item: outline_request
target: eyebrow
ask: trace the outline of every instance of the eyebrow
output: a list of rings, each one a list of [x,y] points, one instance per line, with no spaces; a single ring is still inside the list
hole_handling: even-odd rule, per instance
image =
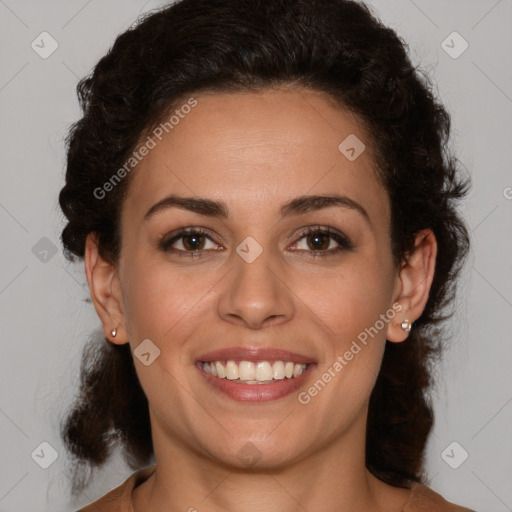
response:
[[[357,201],[345,196],[336,194],[327,196],[323,195],[306,195],[297,197],[281,206],[280,213],[282,218],[319,210],[334,206],[355,210],[361,214],[371,226],[371,222],[367,211]],[[174,195],[169,195],[152,206],[144,216],[144,220],[149,219],[157,213],[170,208],[178,208],[190,211],[201,215],[225,219],[229,219],[229,210],[225,202],[199,197],[185,197]]]

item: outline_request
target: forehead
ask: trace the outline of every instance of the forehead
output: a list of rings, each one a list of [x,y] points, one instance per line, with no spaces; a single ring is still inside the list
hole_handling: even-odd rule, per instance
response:
[[[175,116],[159,138],[152,136],[155,143],[134,170],[124,207],[132,216],[141,218],[153,204],[170,194],[207,197],[226,202],[233,213],[249,211],[277,213],[282,203],[299,195],[337,193],[346,195],[365,206],[370,216],[387,218],[389,212],[387,195],[376,176],[376,165],[368,135],[363,125],[355,115],[341,108],[323,94],[307,89],[269,90],[259,93],[205,93],[193,95],[196,103],[194,107],[181,110],[179,104],[163,122]]]

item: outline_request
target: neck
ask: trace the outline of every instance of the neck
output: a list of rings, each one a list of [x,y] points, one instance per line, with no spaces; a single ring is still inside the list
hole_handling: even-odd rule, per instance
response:
[[[294,463],[259,470],[234,467],[220,464],[169,435],[155,417],[151,419],[153,442],[155,449],[156,473],[133,491],[133,512],[180,510],[191,512],[233,512],[241,510],[248,512],[284,512],[334,510],[341,512],[395,512],[402,509],[411,494],[409,490],[389,486],[369,473],[365,466],[365,435],[365,429],[355,422],[348,431],[328,445],[304,455]],[[366,421],[365,415],[360,421]]]

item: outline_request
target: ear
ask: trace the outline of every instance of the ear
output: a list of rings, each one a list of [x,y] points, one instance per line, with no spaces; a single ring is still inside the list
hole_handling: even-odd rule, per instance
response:
[[[110,342],[120,345],[124,344],[128,342],[125,326],[123,308],[123,298],[117,268],[107,261],[103,259],[99,253],[96,233],[91,233],[87,236],[86,243],[84,261],[86,275],[93,303],[96,311],[102,323],[103,329],[105,336]],[[112,335],[112,329],[116,329],[116,337]]]
[[[437,250],[437,242],[431,229],[426,229],[417,233],[415,237],[415,247],[402,264],[397,276],[394,293],[393,304],[398,303],[402,308],[388,325],[387,340],[394,342],[401,342],[408,338],[409,333],[401,327],[403,320],[409,319],[411,324],[420,317],[428,300],[430,290],[434,275]]]

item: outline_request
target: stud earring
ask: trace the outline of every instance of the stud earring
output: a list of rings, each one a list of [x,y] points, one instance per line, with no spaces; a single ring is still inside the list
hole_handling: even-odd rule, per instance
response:
[[[111,332],[112,336],[115,337],[117,333],[117,330],[114,328]]]
[[[404,319],[401,324],[402,329],[406,331],[406,332],[410,332],[411,330],[412,325],[410,320],[408,319]]]

